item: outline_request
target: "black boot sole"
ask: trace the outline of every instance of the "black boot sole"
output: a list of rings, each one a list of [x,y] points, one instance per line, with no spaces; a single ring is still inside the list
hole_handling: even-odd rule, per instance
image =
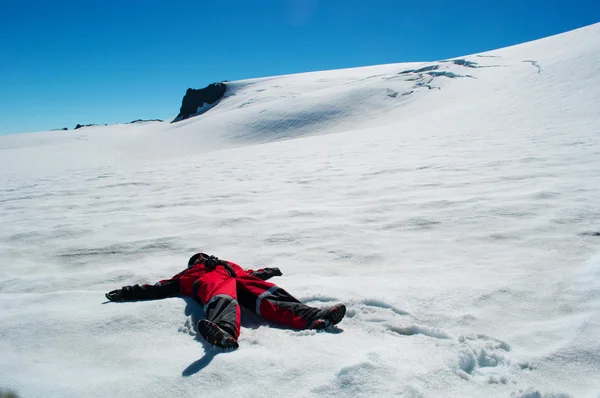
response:
[[[200,320],[198,323],[198,330],[200,334],[208,343],[221,348],[228,349],[237,349],[239,345],[235,338],[228,333],[221,329],[219,326],[212,322],[207,320]]]
[[[333,307],[322,312],[320,318],[315,321],[308,329],[324,329],[330,326],[335,325],[341,322],[344,317],[346,313],[346,308],[344,304],[340,304]]]
[[[331,309],[329,314],[328,314],[323,318],[330,321],[330,325],[335,325],[341,322],[344,317],[346,313],[346,307],[343,303],[339,305],[335,306]],[[334,311],[332,310],[337,309]]]

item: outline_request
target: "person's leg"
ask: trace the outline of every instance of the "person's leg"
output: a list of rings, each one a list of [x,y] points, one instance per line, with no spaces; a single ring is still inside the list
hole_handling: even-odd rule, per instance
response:
[[[294,329],[318,329],[339,323],[345,315],[345,306],[341,304],[324,310],[312,307],[302,303],[286,291],[274,284],[248,275],[236,278],[239,302],[242,306],[271,322],[287,326]]]
[[[223,347],[237,348],[237,341],[240,331],[240,309],[237,301],[236,284],[236,280],[226,273],[218,269],[201,276],[194,284],[193,297],[197,298],[204,307],[205,319],[198,322],[198,329],[200,333],[209,343]]]

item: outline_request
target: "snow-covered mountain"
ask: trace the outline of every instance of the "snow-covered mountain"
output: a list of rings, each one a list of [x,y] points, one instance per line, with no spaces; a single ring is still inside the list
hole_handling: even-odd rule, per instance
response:
[[[0,137],[0,389],[11,389],[26,397],[223,395],[253,397],[275,394],[288,397],[600,396],[600,83],[600,23],[557,36],[491,52],[435,62],[387,65],[230,82],[224,98],[201,115],[175,123],[159,122],[95,127]],[[279,329],[245,312],[239,350],[225,354],[205,346],[194,335],[201,306],[181,298],[121,304],[105,303],[103,292],[129,284],[154,282],[179,272],[195,251],[205,251],[252,268],[278,265],[285,275],[273,281],[315,307],[345,301],[349,313],[337,329],[322,332]]]

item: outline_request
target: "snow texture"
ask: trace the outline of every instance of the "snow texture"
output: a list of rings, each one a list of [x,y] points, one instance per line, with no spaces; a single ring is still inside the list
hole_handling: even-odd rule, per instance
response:
[[[597,397],[600,393],[600,99],[600,23],[554,37],[486,53],[437,62],[387,65],[230,82],[224,99],[200,115],[178,123],[160,122],[96,127],[0,137],[0,389],[10,389],[25,397],[189,396],[402,397]],[[194,327],[203,310],[192,300],[179,298],[118,304],[105,302],[103,292],[129,284],[156,282],[183,269],[190,255],[201,250],[252,268],[278,266],[285,275],[273,280],[312,306],[346,302],[348,315],[336,328],[324,331],[294,331],[272,326],[245,312],[239,350],[225,353],[202,344]]]

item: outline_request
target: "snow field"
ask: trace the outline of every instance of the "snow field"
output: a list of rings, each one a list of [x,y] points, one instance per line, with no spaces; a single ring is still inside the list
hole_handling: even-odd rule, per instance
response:
[[[13,389],[24,396],[188,396],[208,393],[255,397],[273,393],[293,397],[322,396],[503,396],[527,397],[596,396],[600,393],[599,238],[600,192],[599,100],[600,24],[548,39],[447,62],[391,65],[232,82],[226,99],[199,117],[178,123],[102,127],[0,138],[0,387]],[[323,332],[282,330],[245,312],[239,351],[223,353],[200,342],[193,327],[203,312],[194,301],[179,298],[122,304],[104,303],[104,292],[130,283],[151,283],[178,273],[195,251],[207,251],[250,268],[278,266],[285,275],[272,280],[312,306],[346,302],[348,314],[339,327]]]

